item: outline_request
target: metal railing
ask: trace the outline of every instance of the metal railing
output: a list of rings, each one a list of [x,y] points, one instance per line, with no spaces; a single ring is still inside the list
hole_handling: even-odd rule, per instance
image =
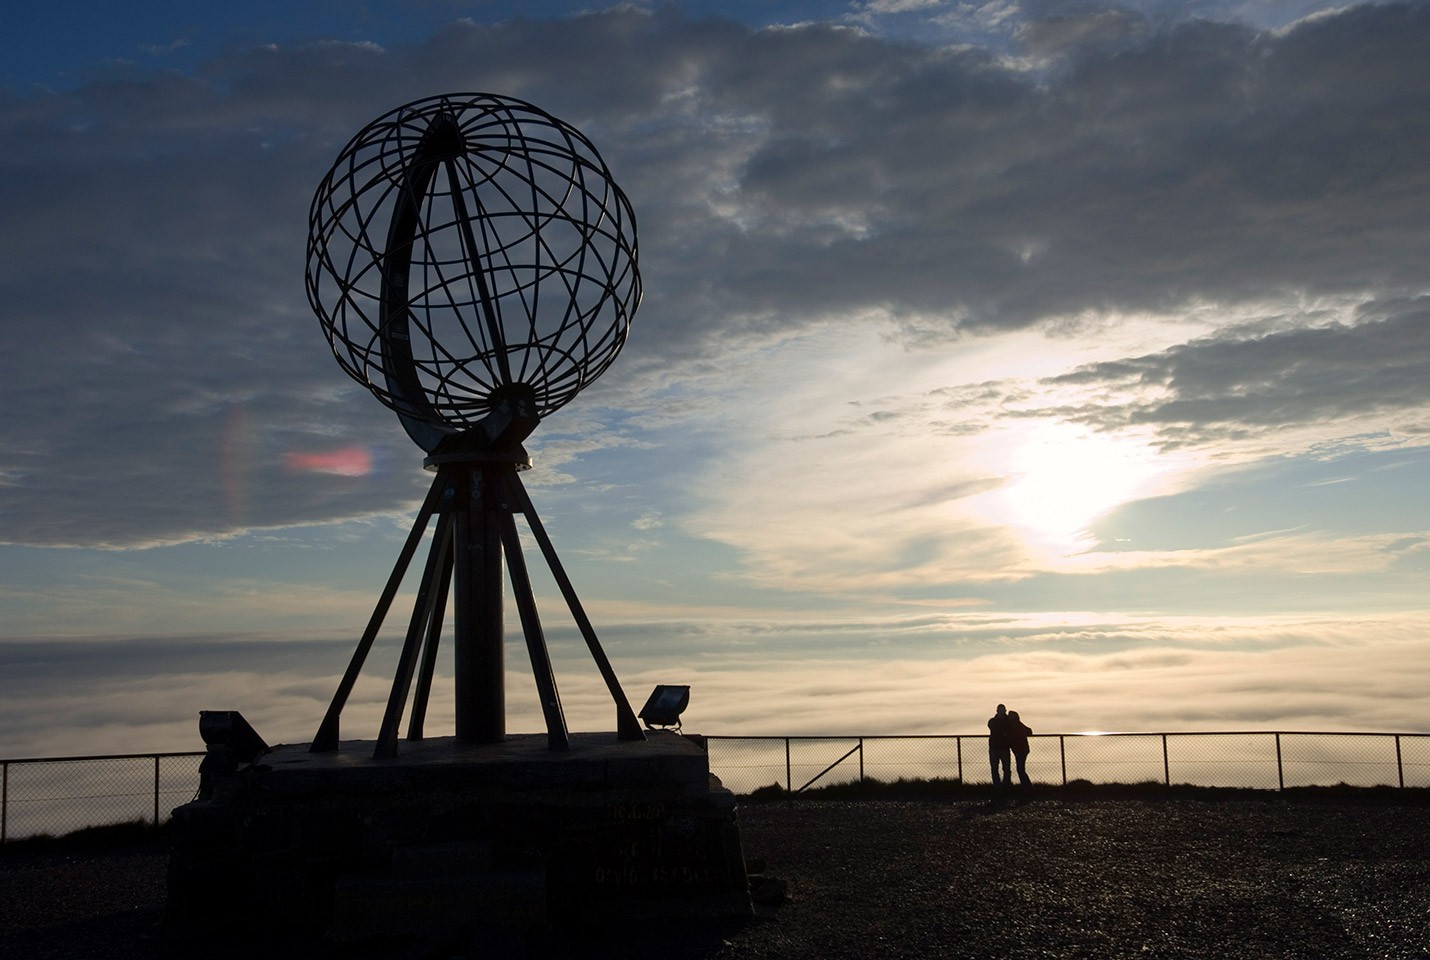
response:
[[[1094,783],[1143,783],[1284,790],[1289,787],[1346,785],[1357,786],[1430,787],[1430,734],[1269,731],[1265,732],[1093,733],[1034,734],[1026,767],[1033,782],[1059,784],[1082,780]],[[986,735],[853,736],[706,736],[711,769],[737,795],[773,785],[795,794],[819,785],[877,780],[944,779],[969,784],[992,784]]]
[[[1146,783],[1283,790],[1299,786],[1430,787],[1430,734],[1418,733],[1267,732],[1083,733],[1034,735],[1026,769],[1036,783]],[[137,821],[161,824],[171,809],[195,795],[202,751],[0,760],[0,843],[25,837]],[[794,794],[820,784],[907,779],[946,779],[968,784],[991,783],[985,735],[842,736],[709,736],[704,737],[712,771],[737,795],[775,784]]]
[[[198,766],[202,751],[0,760],[0,843],[29,836],[62,834],[89,827],[141,821],[157,824],[166,819],[171,808],[193,797],[198,783]]]

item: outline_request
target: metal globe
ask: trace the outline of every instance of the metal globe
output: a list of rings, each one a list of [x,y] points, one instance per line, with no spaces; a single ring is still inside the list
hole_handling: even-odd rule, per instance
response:
[[[579,130],[522,100],[482,92],[427,97],[396,108],[363,128],[344,148],[316,191],[311,208],[307,260],[307,293],[339,365],[399,416],[412,438],[430,453],[448,437],[470,433],[504,402],[516,396],[531,414],[530,425],[566,404],[607,369],[623,346],[641,295],[634,212],[591,142]]]

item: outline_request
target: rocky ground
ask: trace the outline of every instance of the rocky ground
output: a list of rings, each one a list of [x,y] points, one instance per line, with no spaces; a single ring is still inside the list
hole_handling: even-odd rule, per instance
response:
[[[478,941],[439,951],[392,944],[365,957],[658,957],[662,960],[767,960],[913,958],[1430,958],[1430,804],[1332,798],[1293,802],[1277,796],[1207,800],[1087,797],[1059,794],[1004,808],[965,798],[749,801],[740,810],[745,854],[766,861],[768,876],[785,882],[789,896],[745,923],[675,923],[630,930],[537,931],[519,943]],[[14,848],[0,852],[0,957],[125,960],[250,954],[223,941],[175,948],[159,936],[165,889],[165,854],[160,842]],[[280,945],[267,946],[268,960],[283,952]]]

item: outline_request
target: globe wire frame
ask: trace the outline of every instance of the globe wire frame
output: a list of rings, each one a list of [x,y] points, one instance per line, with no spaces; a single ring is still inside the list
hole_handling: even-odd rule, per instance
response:
[[[307,283],[308,297],[340,366],[394,412],[437,474],[310,750],[338,750],[340,714],[429,523],[436,523],[373,757],[396,757],[398,728],[416,680],[407,739],[420,739],[449,590],[453,598],[458,741],[497,742],[505,738],[502,567],[507,564],[552,750],[569,750],[569,739],[513,515],[523,513],[614,700],[620,740],[645,738],[517,473],[531,464],[520,444],[543,417],[561,407],[606,370],[624,345],[641,294],[634,212],[591,143],[576,129],[523,101],[486,94],[457,94],[416,100],[370,123],[349,142],[320,185],[310,208]]]
[[[373,121],[349,141],[321,183],[310,210],[307,294],[340,367],[401,417],[413,439],[431,453],[442,438],[474,428],[500,400],[505,385],[530,387],[538,419],[564,406],[608,368],[624,344],[641,295],[634,210],[590,141],[580,131],[523,100],[486,94],[457,94],[415,100]],[[454,143],[428,157],[426,188],[419,197],[408,197],[413,163],[442,117],[452,120]],[[414,283],[395,304],[390,288],[392,259],[407,258]],[[417,208],[411,238],[393,246],[393,227],[404,199]]]

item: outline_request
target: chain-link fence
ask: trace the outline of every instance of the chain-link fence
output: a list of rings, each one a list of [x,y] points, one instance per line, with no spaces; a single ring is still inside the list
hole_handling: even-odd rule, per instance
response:
[[[1034,783],[1066,784],[1078,780],[1099,783],[1184,785],[1265,789],[1330,785],[1430,787],[1430,734],[1277,732],[1196,733],[1039,734],[1032,737],[1026,769]],[[986,735],[931,735],[927,736],[811,737],[706,737],[712,771],[737,795],[773,784],[789,791],[865,780],[941,779],[973,784],[992,782]]]
[[[0,760],[0,842],[39,835],[59,835],[88,827],[139,821],[161,823],[173,808],[193,798],[198,784],[198,765],[203,754],[188,752],[60,758]]]
[[[1143,783],[1267,789],[1329,785],[1430,787],[1430,734],[1267,732],[1206,733],[1034,734],[1026,768],[1035,783],[1061,784],[1081,779],[1093,783]],[[163,823],[172,809],[194,797],[202,752],[0,760],[0,842],[43,834],[58,835],[89,827],[137,821]],[[706,736],[711,769],[737,795],[774,784],[794,793],[809,787],[870,780],[941,779],[971,784],[991,784],[986,735],[929,735],[925,736],[770,737]]]

